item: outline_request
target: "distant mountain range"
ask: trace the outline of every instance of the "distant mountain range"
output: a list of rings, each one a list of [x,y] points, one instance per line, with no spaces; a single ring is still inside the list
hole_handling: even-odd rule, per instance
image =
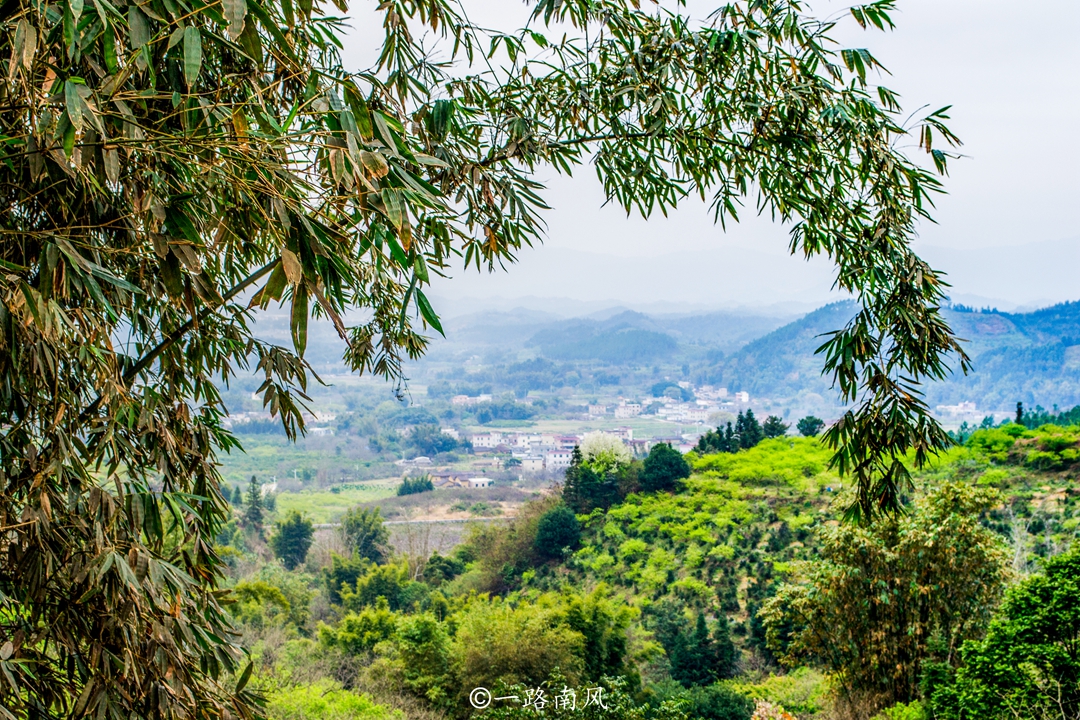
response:
[[[1007,409],[1020,400],[1030,407],[1034,405],[1070,407],[1080,403],[1080,302],[1070,302],[1023,314],[974,310],[958,306],[943,311],[957,335],[966,341],[965,346],[975,368],[967,377],[955,372],[947,381],[925,385],[926,396],[931,406],[974,400],[980,409]],[[703,380],[775,399],[792,399],[812,392],[827,398],[835,396],[828,379],[821,375],[821,358],[813,353],[824,342],[823,334],[841,328],[857,312],[854,302],[840,302],[826,306],[749,343],[730,355],[718,357],[697,372]]]
[[[446,339],[434,337],[427,358],[414,368],[420,376],[427,361],[454,367],[477,355],[484,364],[512,364],[536,355],[569,367],[580,364],[602,370],[662,365],[689,366],[692,380],[719,385],[795,409],[835,406],[836,394],[821,373],[822,358],[813,353],[824,341],[823,334],[843,327],[857,310],[853,301],[835,302],[797,318],[738,312],[714,312],[694,314],[649,314],[612,307],[583,318],[567,318],[537,310],[517,308],[447,318]],[[956,334],[964,340],[975,369],[967,377],[955,374],[946,381],[925,386],[930,406],[973,400],[981,410],[1007,410],[1020,400],[1027,405],[1071,407],[1080,403],[1080,302],[1071,302],[1020,314],[955,306],[944,311]],[[307,358],[322,372],[340,370],[341,344],[329,323],[316,323],[311,328]],[[288,345],[288,322],[284,313],[266,313],[259,320],[260,333]]]

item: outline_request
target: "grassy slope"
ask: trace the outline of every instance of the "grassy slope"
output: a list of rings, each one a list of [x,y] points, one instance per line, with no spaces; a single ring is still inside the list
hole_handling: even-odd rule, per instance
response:
[[[751,450],[732,455],[713,455],[694,460],[694,474],[680,494],[631,495],[623,504],[591,519],[584,543],[568,564],[580,582],[603,581],[625,590],[631,602],[643,608],[668,596],[706,609],[723,610],[734,620],[736,632],[749,632],[749,615],[774,583],[790,577],[796,560],[814,560],[815,526],[834,521],[844,500],[839,478],[827,468],[829,452],[814,439],[786,438],[767,441]],[[1080,445],[1080,428],[1069,431],[1041,429],[1014,438],[999,430],[977,435],[967,447],[953,449],[916,476],[917,487],[950,476],[970,477],[971,481],[1000,488],[1003,504],[983,519],[1015,550],[1017,570],[1034,569],[1039,556],[1065,549],[1074,540],[1080,521],[1076,450]],[[1045,457],[1050,447],[1058,447],[1056,459]]]
[[[309,517],[315,523],[326,523],[338,521],[346,510],[361,504],[394,496],[401,479],[391,479],[347,484],[339,492],[321,491],[291,492],[279,493],[276,498],[278,515],[283,516],[294,509]]]

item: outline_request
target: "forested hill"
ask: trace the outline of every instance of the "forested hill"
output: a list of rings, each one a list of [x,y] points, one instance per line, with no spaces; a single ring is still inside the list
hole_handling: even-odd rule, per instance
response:
[[[926,385],[927,398],[931,405],[956,403],[965,400],[975,401],[980,408],[1007,408],[1019,400],[1030,406],[1035,404],[1069,406],[1080,404],[1080,302],[1070,302],[1028,313],[1012,313],[956,307],[945,310],[946,317],[959,337],[964,339],[975,369],[967,378],[955,373],[948,381]],[[702,380],[774,399],[794,398],[814,393],[829,399],[835,396],[828,379],[820,375],[821,359],[813,353],[826,339],[823,334],[841,327],[856,313],[856,305],[849,301],[827,305],[750,343],[730,355],[715,357],[698,374]]]

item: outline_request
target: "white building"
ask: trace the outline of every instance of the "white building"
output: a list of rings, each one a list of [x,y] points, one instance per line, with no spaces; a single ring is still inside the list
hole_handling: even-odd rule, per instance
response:
[[[976,403],[969,401],[963,401],[955,405],[941,405],[937,406],[937,410],[945,414],[954,415],[962,415],[976,412],[977,408]]]
[[[741,403],[749,403],[750,397],[748,393],[744,391],[734,393],[734,398],[736,402]]]
[[[588,414],[591,416],[602,416],[607,414],[607,406],[590,404],[588,407]]]
[[[460,440],[460,435],[459,431],[453,428],[444,427],[440,429],[442,433],[456,440]]]
[[[469,488],[484,488],[489,487],[492,483],[492,479],[485,477],[474,477],[468,479]]]
[[[504,443],[503,438],[501,433],[492,432],[486,434],[474,435],[470,438],[471,444],[475,448],[493,449]]]
[[[556,450],[547,452],[544,457],[544,464],[547,469],[562,469],[570,466],[572,458],[572,451],[560,450]]]
[[[561,436],[557,436],[556,441],[556,448],[560,450],[572,451],[575,446],[579,445],[582,436],[574,435],[563,435]]]
[[[485,402],[490,402],[493,397],[489,394],[480,394],[479,396],[473,397],[465,395],[457,395],[452,397],[451,401],[452,405],[469,406]]]
[[[639,403],[624,403],[616,407],[614,414],[615,418],[627,418],[640,416],[644,407]]]
[[[684,416],[687,422],[706,422],[710,414],[709,410],[706,408],[700,408],[697,407],[693,408],[688,408],[684,414]]]
[[[544,458],[540,456],[529,456],[521,459],[521,466],[524,471],[537,472],[544,470]]]

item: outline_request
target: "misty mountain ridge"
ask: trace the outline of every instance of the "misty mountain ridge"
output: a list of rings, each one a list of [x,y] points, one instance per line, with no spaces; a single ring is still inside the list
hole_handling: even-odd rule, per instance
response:
[[[572,318],[521,306],[448,318],[445,324],[446,338],[433,337],[426,358],[410,365],[421,376],[427,363],[455,366],[476,355],[486,363],[511,363],[533,356],[565,364],[617,368],[659,365],[689,366],[689,377],[699,384],[711,384],[797,407],[836,406],[836,394],[829,378],[821,376],[821,357],[814,354],[829,332],[842,328],[858,311],[854,301],[839,301],[796,318],[736,311],[680,314],[655,314],[615,307]],[[1080,302],[1069,302],[1023,313],[953,306],[942,310],[971,358],[975,369],[965,377],[954,371],[947,380],[923,386],[930,406],[972,401],[981,409],[1007,409],[1016,403],[1069,406],[1080,404]],[[329,323],[311,324],[307,358],[320,372],[342,372],[341,343]],[[288,319],[285,312],[260,315],[258,323],[262,336],[289,346]]]
[[[1069,407],[1080,403],[1080,302],[1067,302],[1027,313],[1009,313],[991,310],[976,310],[960,306],[942,310],[972,361],[973,369],[966,377],[959,372],[956,358],[949,359],[953,371],[945,381],[924,384],[927,402],[932,406],[972,401],[981,409],[1006,409],[1018,401],[1033,405]],[[702,380],[774,399],[790,399],[813,394],[826,398],[835,397],[830,378],[821,375],[822,358],[813,352],[826,341],[824,334],[842,328],[856,313],[859,307],[851,300],[830,304],[745,345],[736,352],[726,356],[713,355],[709,364],[697,372]]]

